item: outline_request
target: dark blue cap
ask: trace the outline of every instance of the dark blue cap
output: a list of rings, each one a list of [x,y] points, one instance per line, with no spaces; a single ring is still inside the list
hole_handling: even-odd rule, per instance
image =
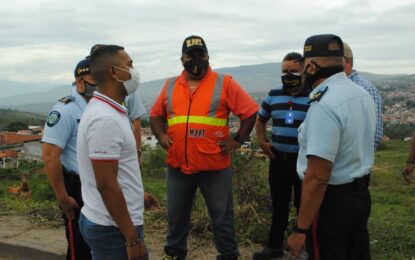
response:
[[[90,61],[89,57],[87,57],[79,62],[76,67],[74,71],[74,76],[77,77],[84,75],[90,74]]]

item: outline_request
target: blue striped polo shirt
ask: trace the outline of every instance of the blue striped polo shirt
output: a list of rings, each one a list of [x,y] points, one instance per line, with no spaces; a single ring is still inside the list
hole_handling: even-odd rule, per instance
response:
[[[306,116],[306,113],[309,107],[309,91],[305,90],[301,93],[295,96],[294,96],[283,90],[281,85],[279,88],[271,90],[264,99],[259,110],[259,114],[261,121],[265,123],[272,117],[272,146],[278,151],[286,153],[298,153],[299,147],[297,138],[298,136],[298,128],[304,120]]]

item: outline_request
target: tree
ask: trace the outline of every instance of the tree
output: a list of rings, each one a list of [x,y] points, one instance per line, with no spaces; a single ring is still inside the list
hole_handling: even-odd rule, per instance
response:
[[[28,127],[28,126],[25,122],[21,121],[12,121],[14,122],[10,122],[6,127],[6,131],[10,131],[15,132],[21,130],[27,129]]]

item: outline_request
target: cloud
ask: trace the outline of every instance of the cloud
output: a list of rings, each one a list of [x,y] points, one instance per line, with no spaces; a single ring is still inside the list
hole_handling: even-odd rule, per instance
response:
[[[310,35],[322,33],[336,33],[351,45],[359,69],[376,73],[412,73],[415,66],[415,53],[412,49],[415,41],[414,24],[415,4],[410,0],[393,1],[383,0],[360,1],[356,0],[277,1],[267,0],[258,0],[254,2],[246,0],[212,1],[156,0],[121,0],[116,2],[107,0],[69,1],[35,0],[16,0],[3,3],[0,7],[0,15],[2,19],[0,30],[1,37],[0,42],[0,54],[2,58],[0,65],[0,79],[14,80],[24,82],[42,82],[46,84],[72,83],[72,71],[78,61],[88,54],[90,47],[96,43],[112,43],[125,46],[139,70],[144,81],[172,76],[179,73],[182,67],[180,63],[181,45],[184,38],[192,33],[204,37],[208,47],[213,67],[224,67],[280,61],[286,52],[293,51],[301,51],[305,39]]]

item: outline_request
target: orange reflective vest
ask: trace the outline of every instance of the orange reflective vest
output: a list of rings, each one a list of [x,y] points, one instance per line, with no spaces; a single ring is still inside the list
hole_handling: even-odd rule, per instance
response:
[[[224,87],[231,78],[231,76],[219,74],[213,71],[209,71],[200,83],[198,87],[192,95],[187,87],[177,81],[178,78],[172,78],[167,81],[166,86],[166,101],[168,132],[174,143],[169,147],[166,164],[174,168],[180,168],[182,172],[189,174],[201,171],[218,170],[226,168],[230,166],[230,154],[226,155],[222,154],[218,142],[229,139],[229,128],[228,123],[230,111],[226,104],[224,94]]]

